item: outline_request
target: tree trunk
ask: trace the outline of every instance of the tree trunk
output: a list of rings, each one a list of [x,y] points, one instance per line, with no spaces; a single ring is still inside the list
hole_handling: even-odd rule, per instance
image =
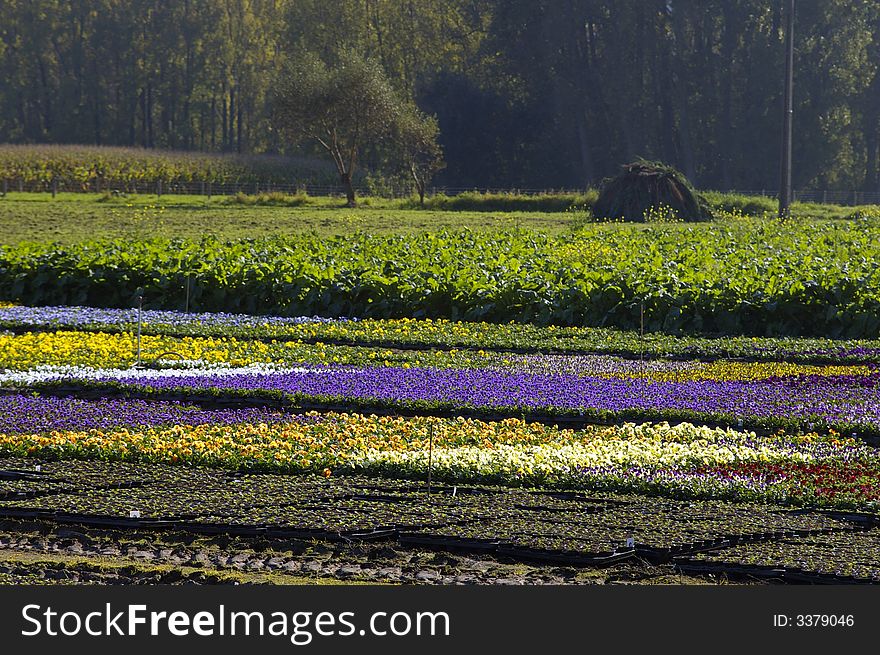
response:
[[[685,59],[685,53],[689,52],[685,42],[685,29],[683,13],[679,10],[673,13],[671,20],[673,35],[674,51],[671,58],[671,73],[673,106],[678,116],[678,132],[680,148],[680,159],[684,174],[693,184],[697,185],[697,179],[691,134],[692,128],[688,105],[690,96],[687,84],[687,71]]]
[[[426,182],[424,179],[420,179],[416,176],[416,186],[419,198],[420,207],[424,208],[425,202],[426,186]]]
[[[716,147],[719,154],[719,176],[722,190],[731,190],[733,176],[732,167],[735,137],[733,113],[734,94],[733,90],[735,74],[739,73],[734,66],[734,54],[736,47],[736,30],[738,26],[737,18],[732,7],[725,3],[723,13],[721,45],[721,60],[727,68],[722,74],[721,114],[722,118],[719,122],[716,137]]]
[[[155,144],[154,140],[153,117],[153,95],[152,82],[148,82],[146,100],[146,111],[147,129],[148,147],[153,148]]]
[[[344,173],[340,175],[341,182],[345,189],[346,193],[347,207],[356,207],[357,203],[356,196],[352,181],[351,174],[349,173]]]
[[[582,119],[578,121],[578,137],[580,149],[581,160],[582,180],[585,188],[589,188],[593,182],[595,176],[587,125],[588,118],[585,110]]]
[[[228,140],[228,95],[225,80],[222,87],[222,122],[221,149],[226,152]]]
[[[878,162],[878,148],[880,148],[880,108],[877,107],[880,100],[880,71],[874,75],[870,85],[864,90],[863,115],[863,125],[866,153],[866,160],[865,175],[862,186],[863,191],[876,192],[880,189],[880,169],[880,162]],[[875,35],[880,29],[880,19],[873,24]],[[874,48],[872,54],[878,53],[880,48]]]
[[[878,186],[878,146],[880,146],[880,134],[878,134],[878,116],[876,111],[872,109],[867,109],[864,128],[865,132],[866,156],[867,154],[865,176],[862,186],[863,191],[874,192],[879,191]]]
[[[236,150],[238,154],[242,154],[242,120],[243,114],[241,96],[239,95],[237,110],[236,133]]]
[[[237,101],[238,103],[236,84],[232,83],[230,87],[229,102],[229,111],[228,140],[226,146],[227,151],[231,151],[234,149],[235,139],[235,125]]]
[[[143,87],[140,92],[141,125],[141,145],[144,149],[148,147],[147,134],[147,109],[146,92]]]

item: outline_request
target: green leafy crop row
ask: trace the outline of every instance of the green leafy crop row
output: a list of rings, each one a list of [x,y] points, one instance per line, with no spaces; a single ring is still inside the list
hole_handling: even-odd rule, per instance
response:
[[[615,327],[653,332],[874,338],[880,333],[880,232],[872,221],[782,223],[774,221],[749,221],[733,225],[593,225],[566,239],[519,230],[492,234],[457,231],[401,236],[344,235],[327,239],[316,236],[223,242],[213,239],[192,242],[159,240],[140,242],[93,242],[69,246],[22,244],[0,249],[0,298],[35,305],[133,306],[137,288],[144,288],[146,307],[182,310],[189,278],[189,309],[261,314],[343,316],[366,318],[440,318],[498,323],[512,321],[546,325]]]

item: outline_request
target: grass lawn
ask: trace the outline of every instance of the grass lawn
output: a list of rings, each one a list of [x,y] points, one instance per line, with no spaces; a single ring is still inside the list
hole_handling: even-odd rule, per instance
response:
[[[571,211],[505,211],[492,208],[492,203],[501,201],[491,196],[465,203],[468,198],[429,198],[425,209],[415,208],[411,199],[360,198],[357,209],[347,208],[342,198],[269,195],[255,196],[214,196],[137,194],[115,197],[104,194],[60,193],[54,198],[48,193],[10,193],[0,199],[0,245],[26,241],[74,243],[102,237],[138,240],[156,237],[200,238],[209,235],[224,239],[255,238],[313,233],[322,236],[344,235],[356,231],[378,234],[412,234],[467,227],[474,230],[529,229],[552,235],[566,234],[591,219],[583,208]],[[775,200],[709,192],[705,195],[716,210],[716,223],[743,225],[775,216]],[[854,215],[877,216],[878,208],[794,203],[792,209],[795,218],[810,220],[843,219]],[[628,223],[624,225],[605,224],[591,226],[590,231],[651,228],[651,224]]]
[[[361,231],[382,234],[425,232],[466,227],[477,230],[489,230],[520,227],[556,234],[566,231],[574,221],[574,214],[562,212],[502,212],[401,209],[397,201],[365,199],[362,207],[351,209],[344,206],[344,200],[332,198],[313,198],[308,206],[252,205],[234,202],[227,197],[133,195],[108,199],[100,194],[58,194],[54,199],[47,193],[11,193],[0,199],[0,244],[12,244],[23,241],[50,241],[68,244],[102,237],[139,239],[157,237],[199,238],[208,235],[232,239],[290,235],[310,232],[328,236]]]

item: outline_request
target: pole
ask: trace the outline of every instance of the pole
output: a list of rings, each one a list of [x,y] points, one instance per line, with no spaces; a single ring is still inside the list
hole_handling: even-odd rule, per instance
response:
[[[141,331],[143,296],[143,291],[139,288],[137,292],[138,296],[137,335],[137,367],[140,368],[141,364]]]
[[[432,470],[432,458],[433,436],[433,423],[429,423],[429,443],[428,466],[427,492],[430,497],[431,492]]]
[[[795,4],[795,0],[787,0],[787,20],[785,40],[786,51],[784,93],[782,148],[781,181],[779,199],[779,218],[786,218],[790,216],[792,173],[792,128],[793,68],[793,39]]]
[[[643,363],[644,357],[644,299],[640,303],[640,362]]]

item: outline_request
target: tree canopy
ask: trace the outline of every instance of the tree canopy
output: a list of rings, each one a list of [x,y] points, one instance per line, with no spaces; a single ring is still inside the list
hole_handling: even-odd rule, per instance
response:
[[[301,53],[291,59],[279,75],[275,92],[275,113],[278,123],[294,142],[312,140],[331,156],[346,192],[349,205],[354,206],[356,200],[352,177],[359,163],[359,159],[364,148],[377,146],[393,134],[395,125],[403,111],[403,103],[378,64],[351,51],[344,53],[330,66],[314,53]]]
[[[451,187],[581,188],[616,173],[620,165],[640,157],[671,163],[699,188],[771,190],[777,189],[783,66],[782,3],[753,0],[361,0],[343,3],[318,0],[117,0],[0,0],[0,141],[23,143],[80,143],[250,153],[289,151],[295,147],[278,138],[273,121],[273,87],[283,60],[310,51],[331,67],[352,51],[377,64],[402,100],[413,99],[424,116],[434,116],[446,165],[435,181]],[[794,187],[880,191],[880,3],[864,0],[811,0],[798,3],[795,32]],[[360,165],[372,167],[383,155],[366,149]],[[305,155],[323,150],[318,143],[295,146]]]

